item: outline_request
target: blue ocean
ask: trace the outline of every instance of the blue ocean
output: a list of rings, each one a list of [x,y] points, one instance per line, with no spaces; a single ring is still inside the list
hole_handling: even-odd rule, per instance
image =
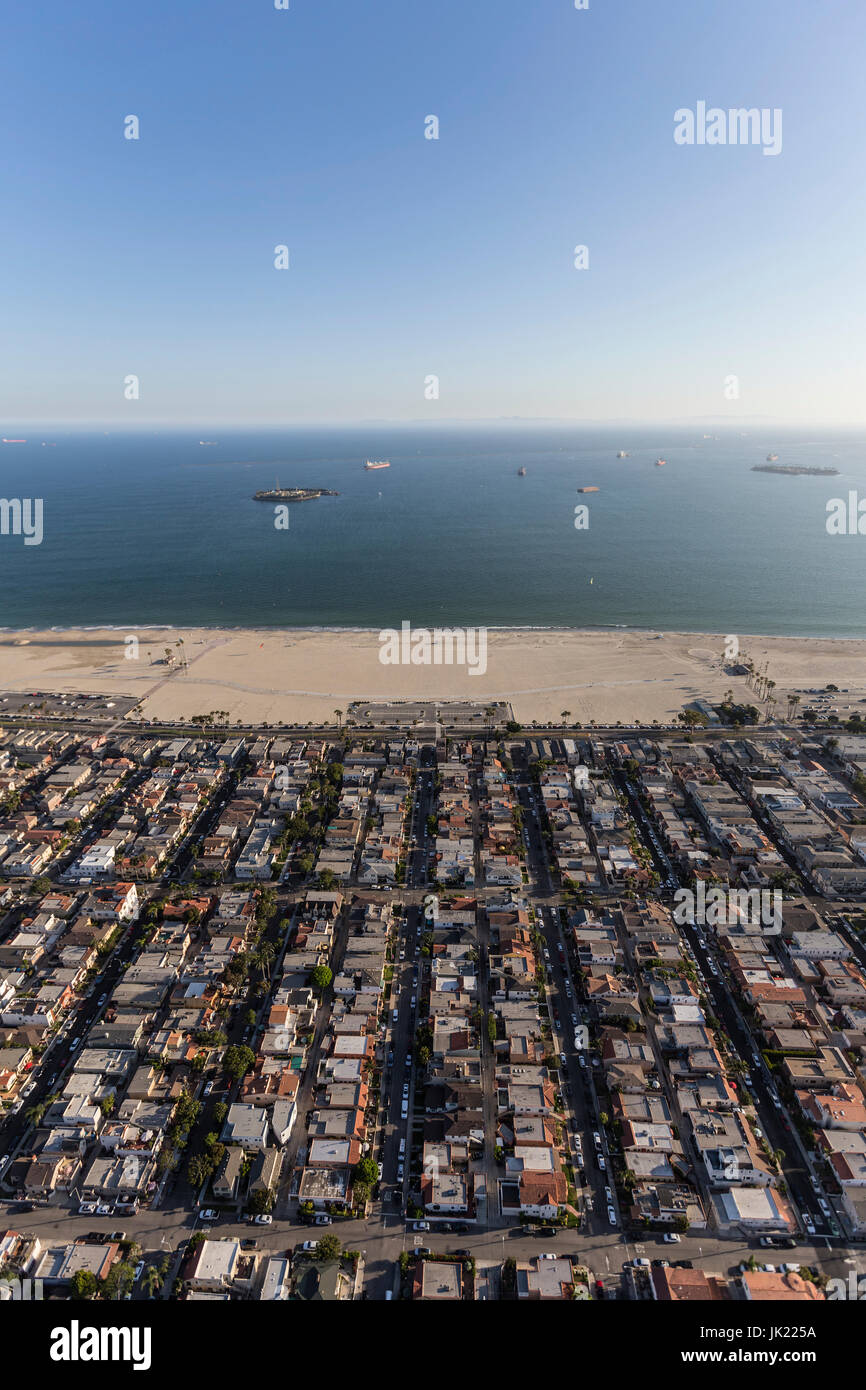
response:
[[[860,637],[866,624],[866,537],[827,534],[827,501],[856,490],[866,498],[866,433],[841,431],[666,427],[611,427],[507,422],[493,425],[382,425],[242,430],[92,432],[4,427],[26,444],[0,444],[0,496],[43,499],[43,541],[27,547],[20,535],[0,535],[0,625],[10,629],[109,625],[371,627],[418,625],[592,627]],[[277,529],[273,504],[253,501],[254,491],[276,485],[333,488],[339,495],[291,505],[288,529]],[[771,453],[785,466],[836,468],[839,477],[786,476],[750,471]],[[588,526],[575,528],[575,507],[588,506]],[[365,471],[367,459],[390,459],[390,469]]]

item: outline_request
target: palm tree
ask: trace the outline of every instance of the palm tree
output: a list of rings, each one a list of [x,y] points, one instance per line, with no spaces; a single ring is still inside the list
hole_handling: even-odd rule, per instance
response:
[[[163,1277],[156,1265],[149,1265],[143,1277],[142,1284],[146,1291],[149,1298],[154,1298],[161,1288],[163,1281]]]
[[[270,942],[264,942],[259,949],[258,954],[258,965],[261,971],[263,982],[269,978],[271,964],[272,964],[276,954],[276,950],[274,944]]]
[[[796,694],[789,694],[788,701],[788,707],[787,716],[790,721],[793,717],[800,702],[800,696]]]
[[[561,718],[565,724],[571,715],[571,710],[563,710],[561,713]]]
[[[342,726],[341,724],[343,712],[343,710],[335,708],[333,712],[337,716],[338,730],[340,730]]]

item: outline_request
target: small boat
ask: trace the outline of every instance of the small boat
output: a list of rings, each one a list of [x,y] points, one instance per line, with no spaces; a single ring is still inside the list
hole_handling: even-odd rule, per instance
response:
[[[666,460],[662,458],[655,459],[655,466],[665,466]]]
[[[518,476],[526,476],[527,471],[525,467],[521,467],[517,470]]]
[[[7,438],[3,437],[2,442],[5,444],[22,444],[28,441],[25,439],[17,439]]]
[[[767,455],[766,460],[768,462],[776,462],[779,456],[775,453],[772,452]]]
[[[618,459],[622,459],[630,457],[630,454],[626,451],[619,451],[616,456]]]
[[[578,493],[594,493],[599,491],[599,488],[596,486],[585,486],[577,489]]]

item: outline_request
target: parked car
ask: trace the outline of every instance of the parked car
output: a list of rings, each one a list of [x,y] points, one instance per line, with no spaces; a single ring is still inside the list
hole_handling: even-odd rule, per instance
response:
[[[332,1224],[332,1219],[329,1215],[319,1214],[314,1218],[314,1224],[318,1226],[324,1226]]]
[[[96,1208],[96,1214],[103,1215],[108,1215],[112,1214],[111,1206],[107,1204],[98,1204]]]
[[[617,1225],[617,1221],[616,1214],[612,1206],[608,1206],[608,1218],[610,1225],[615,1226]]]
[[[146,1261],[140,1260],[136,1264],[133,1276],[133,1282],[137,1282],[144,1271]]]
[[[273,1218],[271,1214],[264,1213],[256,1216],[255,1219],[255,1224],[260,1225],[269,1225],[273,1223]]]
[[[383,1178],[384,1170],[382,1161],[377,1164],[377,1170],[378,1180],[381,1182]]]
[[[198,1216],[200,1221],[205,1222],[213,1222],[218,1220],[218,1212],[213,1209],[204,1209],[199,1212]]]
[[[429,1231],[431,1228],[430,1222],[423,1220],[418,1220],[413,1223],[412,1229],[415,1231]]]
[[[93,1202],[83,1202],[78,1208],[78,1215],[93,1214],[97,1213],[97,1203]]]
[[[303,1252],[311,1252],[315,1251],[317,1242],[308,1239],[301,1244],[300,1249]]]

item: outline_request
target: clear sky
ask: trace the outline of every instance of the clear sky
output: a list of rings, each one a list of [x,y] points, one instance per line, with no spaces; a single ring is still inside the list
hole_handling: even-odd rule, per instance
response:
[[[866,2],[854,0],[595,0],[582,12],[569,0],[297,0],[284,12],[268,0],[42,1],[6,9],[0,108],[2,147],[0,420],[215,423],[532,416],[595,419],[768,416],[793,421],[865,421],[866,243],[864,204]],[[783,146],[776,158],[753,146],[677,146],[673,112],[697,105],[782,109]],[[140,400],[124,400],[124,377],[140,377]],[[589,269],[573,268],[574,245],[589,246]],[[124,139],[124,117],[140,118],[140,140]],[[290,269],[274,269],[276,245],[290,247]],[[439,376],[439,400],[425,400],[425,377]],[[424,139],[426,116],[439,119],[439,141]]]

